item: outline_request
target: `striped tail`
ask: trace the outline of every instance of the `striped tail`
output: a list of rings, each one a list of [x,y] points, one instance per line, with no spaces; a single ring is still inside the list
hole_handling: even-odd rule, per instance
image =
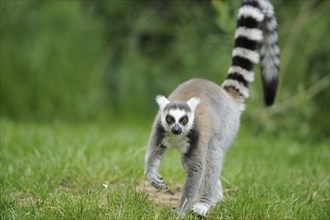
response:
[[[232,53],[232,64],[228,71],[228,76],[221,86],[229,92],[233,92],[242,103],[249,95],[248,85],[254,80],[253,65],[260,62],[263,88],[264,92],[264,101],[267,106],[273,104],[275,98],[278,81],[279,63],[280,65],[277,29],[277,24],[274,12],[273,7],[268,0],[244,0],[238,12],[237,27],[235,34],[235,44]]]

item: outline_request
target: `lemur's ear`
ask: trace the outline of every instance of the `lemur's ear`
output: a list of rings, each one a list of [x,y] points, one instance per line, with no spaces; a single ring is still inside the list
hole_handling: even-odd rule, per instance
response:
[[[169,102],[169,101],[165,96],[159,95],[156,97],[156,101],[158,104],[160,109],[163,110],[165,107]]]
[[[200,102],[200,99],[196,98],[191,98],[191,99],[187,101],[187,103],[191,110],[192,111],[194,112],[196,108]]]

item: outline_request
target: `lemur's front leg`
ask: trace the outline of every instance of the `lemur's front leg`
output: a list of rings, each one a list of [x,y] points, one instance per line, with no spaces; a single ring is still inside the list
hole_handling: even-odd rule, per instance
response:
[[[187,211],[192,205],[194,198],[198,191],[200,187],[202,181],[203,173],[205,169],[205,158],[203,153],[195,151],[189,154],[185,154],[182,156],[182,160],[183,164],[186,169],[187,174],[184,185],[181,198],[178,209],[176,210],[177,214],[181,215],[183,217],[186,213]]]
[[[166,184],[164,182],[160,174],[158,173],[158,169],[161,161],[166,150],[166,147],[160,144],[156,145],[154,141],[151,141],[148,147],[146,156],[145,157],[145,171],[144,173],[148,180],[155,188],[160,189],[166,189],[168,188]]]

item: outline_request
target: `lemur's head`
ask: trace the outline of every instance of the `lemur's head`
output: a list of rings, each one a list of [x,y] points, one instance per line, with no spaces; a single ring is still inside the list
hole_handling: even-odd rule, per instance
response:
[[[201,101],[197,98],[192,98],[186,102],[182,101],[169,101],[166,97],[162,96],[157,96],[156,101],[158,104],[160,109],[161,125],[163,126],[164,130],[168,132],[172,132],[173,134],[178,135],[182,133],[185,134],[189,132],[193,127],[195,111],[196,108]]]

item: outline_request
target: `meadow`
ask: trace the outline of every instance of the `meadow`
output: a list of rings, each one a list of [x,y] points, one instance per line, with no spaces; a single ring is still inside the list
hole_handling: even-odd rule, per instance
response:
[[[175,205],[175,198],[171,204],[170,198],[157,199],[162,197],[162,192],[146,193],[146,189],[150,188],[143,175],[145,149],[150,127],[148,123],[122,124],[112,121],[87,123],[67,124],[62,122],[44,123],[19,123],[1,118],[1,219],[175,219],[170,213],[171,207]],[[284,134],[275,136],[267,135],[250,135],[246,125],[242,125],[242,130],[227,153],[222,175],[222,180],[225,191],[225,200],[210,211],[206,219],[328,219],[330,210],[329,205],[329,140],[314,142],[300,142]],[[160,172],[167,183],[173,198],[178,197],[184,180],[184,173],[180,165],[178,152],[171,151],[164,159]],[[185,219],[199,219],[188,214]]]
[[[170,212],[179,200],[185,175],[181,167],[178,153],[174,151],[168,152],[159,171],[170,188],[166,191],[155,191],[146,181],[144,174],[144,156],[153,118],[158,108],[154,100],[157,94],[167,95],[180,83],[192,78],[204,78],[221,84],[226,77],[234,44],[237,11],[242,1],[210,0],[206,1],[190,0],[171,1],[157,0],[94,1],[78,0],[73,1],[35,0],[0,0],[0,190],[1,194],[0,219],[87,219],[176,219]],[[224,187],[225,199],[208,213],[207,219],[268,219],[272,220],[293,219],[330,219],[330,117],[329,113],[330,99],[330,1],[272,0],[276,13],[281,54],[279,85],[275,104],[267,109],[262,103],[262,87],[260,81],[259,66],[255,67],[255,82],[249,87],[250,97],[246,102],[247,108],[241,120],[241,130],[226,155],[221,179]],[[188,214],[185,219],[199,219]]]

